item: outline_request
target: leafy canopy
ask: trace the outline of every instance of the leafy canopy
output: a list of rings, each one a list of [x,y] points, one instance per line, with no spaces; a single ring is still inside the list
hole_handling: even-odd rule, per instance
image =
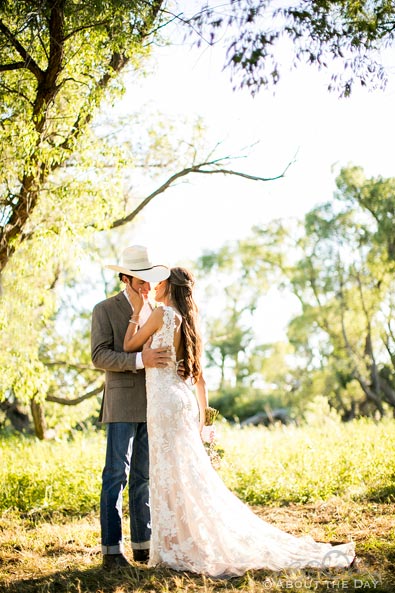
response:
[[[122,92],[122,80],[119,75],[129,65],[136,70],[142,67],[156,28],[160,23],[162,2],[110,0],[106,1],[42,0],[36,2],[3,0],[0,4],[0,265],[3,292],[0,309],[1,365],[0,399],[16,397],[24,401],[34,398],[41,400],[51,391],[52,375],[44,364],[40,346],[43,337],[54,324],[57,299],[56,290],[60,275],[71,270],[80,250],[94,230],[106,228],[116,219],[124,215],[125,203],[120,169],[133,161],[131,155],[92,126],[102,101],[110,102]]]
[[[104,96],[121,90],[121,82],[117,76],[129,63],[137,67],[146,52],[160,14],[161,0],[151,2],[118,0],[77,2],[73,0],[44,0],[33,2],[4,0],[0,7],[0,118],[1,122],[0,137],[1,158],[0,177],[0,272],[6,266],[18,243],[30,235],[29,221],[43,194],[57,190],[50,177],[60,168],[70,164],[70,160]],[[62,198],[61,192],[58,197],[60,203]]]
[[[223,3],[206,2],[204,9],[189,21],[197,28],[201,36],[200,43],[207,39],[210,43],[225,42],[227,49],[227,65],[232,71],[236,86],[247,87],[254,93],[264,86],[278,83],[284,58],[284,49],[290,48],[293,56],[290,66],[294,67],[301,63],[313,64],[320,69],[329,67],[331,74],[330,89],[338,89],[344,96],[349,94],[355,81],[359,80],[361,85],[384,85],[385,73],[376,50],[393,45],[395,28],[395,6],[391,0],[299,0],[279,3],[274,0],[229,0]]]

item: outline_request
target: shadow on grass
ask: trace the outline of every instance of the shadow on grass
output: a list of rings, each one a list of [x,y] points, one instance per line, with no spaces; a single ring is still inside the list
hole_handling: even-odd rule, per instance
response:
[[[361,498],[369,502],[382,503],[395,503],[395,474],[391,476],[391,480],[384,485],[380,485],[367,491],[365,495]]]
[[[0,593],[95,593],[99,592],[112,593],[119,590],[121,586],[123,591],[142,591],[147,590],[146,586],[150,579],[145,571],[133,567],[112,573],[105,572],[100,566],[92,568],[84,569],[68,569],[40,577],[18,580],[6,585],[0,585]]]
[[[230,579],[211,579],[195,574],[176,572],[168,569],[140,568],[132,566],[113,573],[106,572],[99,566],[85,569],[69,569],[37,578],[17,580],[7,585],[0,584],[0,593],[145,593],[162,593],[166,592],[181,593],[210,593],[230,591],[240,591],[253,593],[276,592],[281,590],[323,593],[329,590],[347,589],[347,591],[359,591],[367,589],[376,593],[393,593],[393,583],[386,583],[371,574],[352,570],[340,573],[322,572],[311,570],[300,571],[296,574],[274,573],[267,571],[251,571],[243,576]]]
[[[214,581],[203,576],[182,572],[178,572],[163,568],[162,569],[132,566],[110,573],[104,570],[100,566],[84,569],[68,569],[37,578],[24,579],[16,580],[6,585],[0,584],[0,593],[129,593],[173,591],[183,593],[187,590],[193,592],[222,591],[227,590],[226,586],[231,581],[218,579]],[[230,590],[239,589],[246,577],[231,579],[232,585]]]

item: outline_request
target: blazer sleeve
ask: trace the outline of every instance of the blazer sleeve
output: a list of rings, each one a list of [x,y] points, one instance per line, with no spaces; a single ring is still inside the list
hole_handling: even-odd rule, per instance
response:
[[[129,353],[122,351],[116,351],[114,348],[114,329],[108,315],[108,311],[104,307],[99,304],[94,307],[92,315],[91,338],[91,356],[93,364],[96,368],[107,371],[120,372],[131,371],[136,373],[136,353]]]

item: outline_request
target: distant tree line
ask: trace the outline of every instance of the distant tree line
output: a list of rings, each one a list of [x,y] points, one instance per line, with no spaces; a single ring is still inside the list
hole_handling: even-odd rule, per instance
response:
[[[332,201],[318,206],[306,214],[302,222],[278,220],[265,227],[256,227],[247,239],[224,245],[219,251],[203,255],[198,262],[203,281],[219,284],[224,298],[216,318],[207,320],[208,363],[220,369],[216,399],[228,414],[237,412],[242,417],[264,405],[284,405],[301,412],[308,401],[318,395],[327,397],[331,405],[346,420],[361,416],[381,417],[395,412],[395,245],[394,241],[395,201],[395,178],[366,178],[361,167],[343,168],[337,179],[337,190]],[[270,286],[276,286],[298,298],[300,312],[289,320],[286,341],[274,344],[257,341],[257,335],[264,335],[264,326],[258,329],[255,314],[260,300]],[[265,319],[264,310],[259,319]]]

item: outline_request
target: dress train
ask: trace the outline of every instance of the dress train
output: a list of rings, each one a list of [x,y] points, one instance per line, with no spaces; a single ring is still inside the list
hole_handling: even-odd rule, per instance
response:
[[[228,489],[212,466],[200,437],[198,429],[198,408],[195,395],[183,380],[179,379],[175,365],[164,369],[147,368],[147,417],[149,440],[150,470],[151,544],[149,566],[161,564],[180,571],[189,571],[214,577],[228,577],[240,575],[251,569],[267,569],[275,571],[309,567],[325,568],[330,567],[348,567],[356,555],[353,542],[334,546],[328,543],[317,543],[310,537],[295,537],[264,521],[257,516]],[[165,306],[163,326],[153,335],[152,347],[171,346],[175,363],[174,341],[174,309]]]

